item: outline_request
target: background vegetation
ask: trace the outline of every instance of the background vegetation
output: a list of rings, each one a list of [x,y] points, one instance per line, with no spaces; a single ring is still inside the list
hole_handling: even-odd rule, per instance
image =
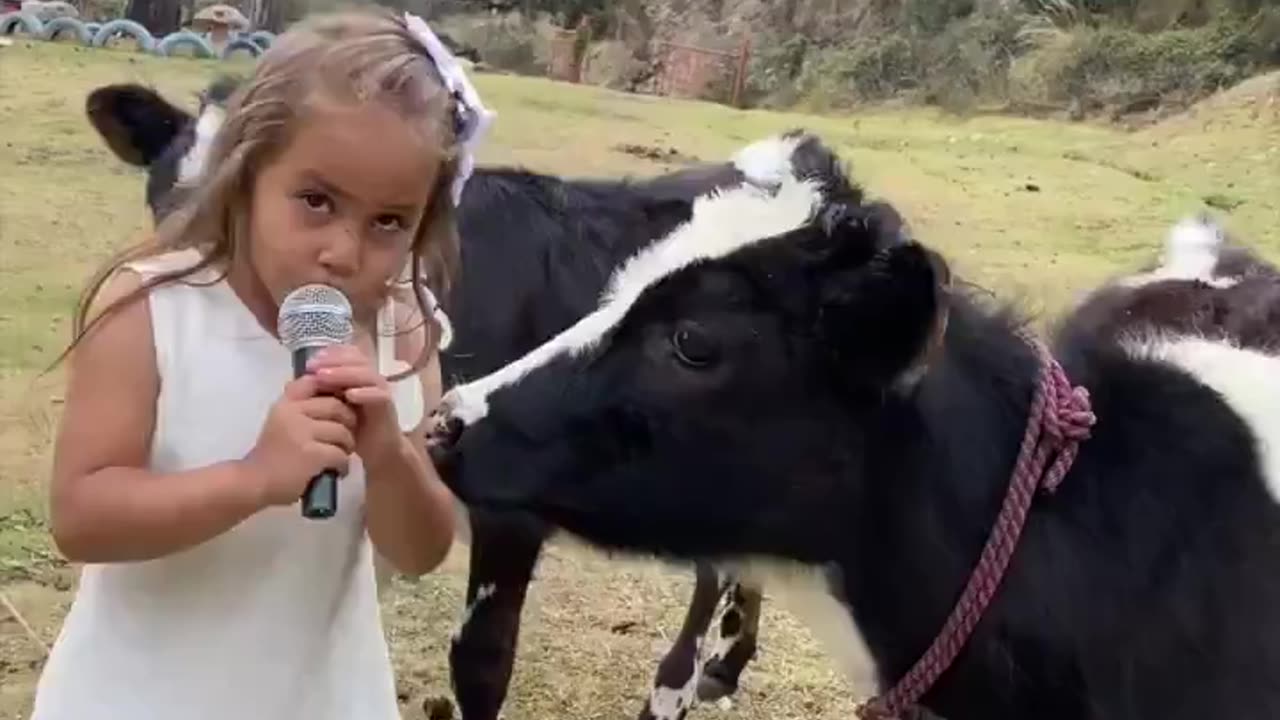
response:
[[[1142,123],[1169,115],[1214,92],[1280,64],[1280,0],[618,0],[532,0],[504,3],[451,0],[401,0],[440,17],[456,35],[477,47],[489,63],[514,72],[541,73],[546,63],[546,44],[552,27],[576,27],[585,16],[593,39],[586,51],[587,81],[622,89],[643,89],[651,81],[662,58],[660,42],[672,41],[734,51],[746,35],[752,40],[745,101],[748,105],[815,110],[845,110],[885,102],[937,105],[954,112],[995,111],[1075,119],[1094,118]]]
[[[1140,125],[1188,107],[1190,103],[1252,75],[1280,65],[1280,0],[375,0],[424,15],[479,52],[491,68],[520,74],[543,75],[549,63],[549,43],[557,28],[588,28],[579,49],[586,66],[585,82],[626,90],[650,90],[663,60],[663,42],[676,42],[734,51],[749,36],[752,50],[743,103],[763,107],[838,111],[886,101],[933,105],[955,112],[994,111],[1075,119],[1094,118]],[[92,16],[128,14],[161,35],[176,29],[199,8],[218,0],[78,0]],[[374,0],[231,0],[258,26],[276,31],[307,12]]]

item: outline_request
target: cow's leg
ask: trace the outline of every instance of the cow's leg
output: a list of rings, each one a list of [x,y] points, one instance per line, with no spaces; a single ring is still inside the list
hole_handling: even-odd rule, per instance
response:
[[[702,670],[697,689],[698,697],[700,701],[713,701],[733,694],[737,690],[741,674],[756,652],[757,648],[759,619],[762,601],[762,589],[756,585],[739,580],[732,583],[728,593],[728,603],[720,622],[719,633],[715,648]]]
[[[678,636],[670,649],[659,664],[648,701],[639,716],[640,720],[682,720],[695,701],[700,663],[699,653],[700,647],[713,618],[722,590],[718,574],[713,566],[698,562],[695,567],[695,586],[690,604]]]
[[[507,692],[516,652],[521,613],[527,590],[546,533],[542,525],[526,518],[495,518],[482,513],[472,513],[470,517],[470,562],[466,606],[461,623],[452,641],[449,657],[452,685],[462,720],[497,720]]]

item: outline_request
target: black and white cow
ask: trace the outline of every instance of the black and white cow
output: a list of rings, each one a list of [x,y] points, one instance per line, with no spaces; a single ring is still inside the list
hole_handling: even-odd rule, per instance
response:
[[[951,720],[1260,720],[1280,717],[1280,328],[1280,272],[1246,250],[1225,247],[1217,227],[1197,219],[1174,228],[1161,267],[1094,292],[1059,322],[1048,343],[1038,343],[1022,314],[951,278],[945,259],[901,230],[886,209],[864,203],[813,138],[797,141],[773,188],[744,186],[695,201],[692,218],[618,270],[599,309],[512,364],[446,394],[431,443],[446,480],[471,508],[527,512],[601,547],[678,559],[713,559],[793,596],[835,656],[853,665],[867,656],[886,694],[860,711],[867,718],[921,707]],[[1033,434],[1041,425],[1053,469],[1041,485]]]
[[[715,188],[733,186],[776,164],[769,155],[786,146],[777,139],[766,139],[741,150],[731,162],[705,164],[643,180],[565,179],[515,168],[480,166],[465,189],[459,213],[462,264],[452,297],[442,299],[453,323],[453,344],[441,355],[446,387],[490,373],[542,343],[593,309],[615,265],[689,217],[692,199]],[[526,589],[548,530],[545,524],[526,514],[477,512],[469,516],[470,572],[463,621],[451,647],[450,664],[455,694],[464,720],[496,720],[508,688]],[[185,191],[181,182],[197,175],[239,79],[224,75],[202,91],[196,117],[169,102],[151,88],[135,84],[112,84],[95,89],[86,100],[89,120],[118,158],[147,170],[146,202],[157,222],[175,207]],[[741,673],[755,652],[760,604],[760,592],[700,565],[686,620],[672,647],[660,663],[641,718],[674,719],[691,705],[696,691],[704,701],[734,693]],[[712,649],[702,666],[697,655],[721,597],[728,598]]]

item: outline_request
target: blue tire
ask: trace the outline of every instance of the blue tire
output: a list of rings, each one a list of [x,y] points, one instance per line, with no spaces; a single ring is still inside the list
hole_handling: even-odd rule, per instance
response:
[[[149,53],[154,53],[156,45],[156,40],[145,27],[134,21],[126,19],[116,19],[103,24],[93,38],[92,43],[94,47],[104,47],[107,41],[114,35],[121,33],[133,37],[137,42],[139,49]]]
[[[272,32],[265,30],[258,30],[250,33],[248,39],[258,45],[264,51],[270,47],[276,36]]]
[[[262,54],[263,50],[261,47],[249,39],[244,37],[239,37],[227,44],[224,48],[221,54],[222,59],[228,59],[235,51],[242,50],[249,53],[252,57],[257,58]]]
[[[89,45],[92,41],[93,36],[84,23],[80,22],[77,18],[67,17],[59,17],[51,20],[43,26],[40,38],[49,42],[55,40],[59,34],[66,32],[74,34],[82,45]]]
[[[88,22],[84,26],[89,35],[89,39],[86,43],[91,43],[93,38],[102,27],[102,23],[94,22]]]
[[[10,35],[20,26],[28,35],[38,38],[42,36],[43,24],[36,16],[20,11],[14,11],[0,15],[0,35]]]
[[[168,57],[174,49],[184,46],[192,48],[196,57],[203,58],[212,58],[216,55],[212,47],[205,38],[190,31],[179,31],[167,35],[158,42],[155,49],[155,54]]]

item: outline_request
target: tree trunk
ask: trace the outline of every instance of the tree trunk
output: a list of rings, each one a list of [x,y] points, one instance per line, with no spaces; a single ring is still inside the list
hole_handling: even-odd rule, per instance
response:
[[[289,0],[252,0],[249,4],[247,16],[254,30],[264,29],[277,34],[283,32],[289,13]]]
[[[154,37],[159,38],[171,33],[180,28],[182,7],[178,0],[130,0],[126,13],[126,17],[144,26]]]

